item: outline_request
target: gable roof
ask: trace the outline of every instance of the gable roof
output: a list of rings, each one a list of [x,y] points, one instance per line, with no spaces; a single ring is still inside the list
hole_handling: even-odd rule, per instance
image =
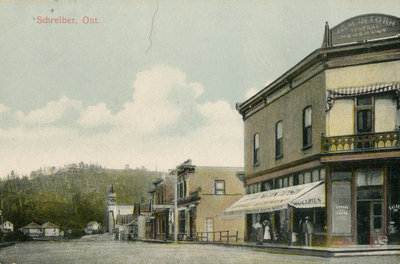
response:
[[[130,223],[134,218],[134,215],[133,214],[129,214],[127,215],[118,215],[116,219],[116,224],[121,225]]]
[[[47,222],[45,223],[40,227],[45,228],[58,228],[58,226],[50,222]]]
[[[34,222],[31,222],[31,223],[21,228],[28,229],[38,229],[42,228],[40,225]]]
[[[96,221],[91,221],[87,223],[87,226],[92,225],[98,225],[100,224]]]

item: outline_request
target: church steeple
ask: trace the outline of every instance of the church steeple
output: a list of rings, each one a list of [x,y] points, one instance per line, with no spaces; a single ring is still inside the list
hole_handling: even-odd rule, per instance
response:
[[[115,191],[114,193],[113,185],[111,185],[108,192],[107,199],[107,205],[114,205],[116,203],[116,199],[117,197]]]

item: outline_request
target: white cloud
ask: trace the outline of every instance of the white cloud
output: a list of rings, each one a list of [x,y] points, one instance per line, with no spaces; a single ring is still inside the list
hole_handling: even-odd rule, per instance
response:
[[[259,90],[253,87],[249,89],[248,89],[246,93],[245,98],[248,99],[255,95]]]
[[[0,113],[2,113],[10,111],[10,108],[3,104],[0,104]]]
[[[198,99],[204,91],[202,84],[187,82],[185,73],[178,69],[167,66],[158,66],[149,70],[138,73],[133,84],[134,91],[121,110],[113,115],[104,102],[84,108],[82,102],[70,99],[64,96],[58,101],[49,102],[45,107],[32,111],[26,116],[19,112],[12,112],[23,122],[17,126],[0,131],[0,158],[3,162],[0,166],[0,176],[4,176],[12,170],[28,173],[32,170],[45,166],[60,166],[72,162],[96,162],[108,167],[121,168],[126,164],[136,167],[144,166],[154,170],[157,162],[158,169],[168,170],[190,157],[196,165],[239,166],[243,165],[243,130],[240,115],[225,101],[199,103]],[[71,123],[67,126],[58,126],[56,120],[62,120],[70,110],[80,114],[74,119],[70,119]],[[96,130],[100,127],[109,128],[105,130]],[[0,105],[0,109],[9,109],[5,106]]]
[[[31,111],[27,116],[23,117],[22,121],[26,123],[39,124],[46,124],[54,122],[62,118],[66,111],[70,109],[76,110],[80,110],[83,104],[79,101],[70,99],[65,96],[62,96],[59,101],[54,101],[48,102],[46,106],[42,108]]]
[[[94,106],[89,106],[83,111],[81,116],[79,120],[77,121],[80,126],[87,128],[92,127],[96,127],[104,125],[109,125],[113,123],[113,117],[110,111],[104,103],[100,103]]]
[[[136,75],[136,79],[133,83],[134,90],[133,97],[133,102],[125,103],[123,111],[117,114],[117,119],[120,124],[124,123],[133,126],[136,131],[144,133],[152,133],[169,124],[176,122],[182,114],[184,107],[188,102],[193,103],[195,99],[203,92],[202,86],[197,83],[187,83],[185,74],[178,69],[165,66],[157,66],[148,71],[141,72]],[[185,98],[181,98],[184,93]]]

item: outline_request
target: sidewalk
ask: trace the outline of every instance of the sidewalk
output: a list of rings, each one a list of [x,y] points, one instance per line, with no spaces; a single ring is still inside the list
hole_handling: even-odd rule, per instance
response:
[[[264,251],[269,253],[282,254],[303,255],[323,257],[338,257],[361,256],[377,256],[396,255],[400,255],[400,245],[378,245],[374,246],[364,245],[354,245],[343,247],[314,247],[292,246],[288,246],[276,244],[268,244],[258,245],[254,242],[229,243],[219,242],[206,242],[184,241],[179,241],[178,244],[187,244],[210,245],[247,248],[251,250],[260,251]],[[172,241],[145,239],[137,239],[133,240],[146,243],[174,243]]]
[[[276,244],[268,244],[258,245],[253,242],[246,242],[239,244],[224,243],[202,242],[201,244],[211,244],[227,246],[239,247],[243,247],[259,251],[263,251],[271,253],[283,254],[304,255],[324,257],[335,257],[358,256],[373,256],[396,255],[400,255],[400,245],[379,245],[375,246],[363,245],[355,245],[344,247],[316,247],[294,246],[288,246]]]

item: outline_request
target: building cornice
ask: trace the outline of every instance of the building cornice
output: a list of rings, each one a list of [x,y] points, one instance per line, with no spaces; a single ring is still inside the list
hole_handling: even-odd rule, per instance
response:
[[[258,111],[269,104],[267,97],[272,95],[282,89],[289,87],[288,92],[297,87],[309,79],[327,69],[365,64],[384,62],[396,60],[400,60],[400,36],[396,36],[390,38],[352,43],[344,45],[332,46],[317,49],[302,60],[286,72],[280,77],[249,99],[242,103],[236,105],[238,112],[246,119],[251,111]],[[304,75],[304,78],[300,78],[302,74]]]
[[[312,156],[292,162],[279,166],[252,174],[247,175],[245,181],[247,184],[260,181],[260,179],[265,180],[281,176],[288,174],[318,166],[322,166],[320,160],[321,154],[317,154]]]

